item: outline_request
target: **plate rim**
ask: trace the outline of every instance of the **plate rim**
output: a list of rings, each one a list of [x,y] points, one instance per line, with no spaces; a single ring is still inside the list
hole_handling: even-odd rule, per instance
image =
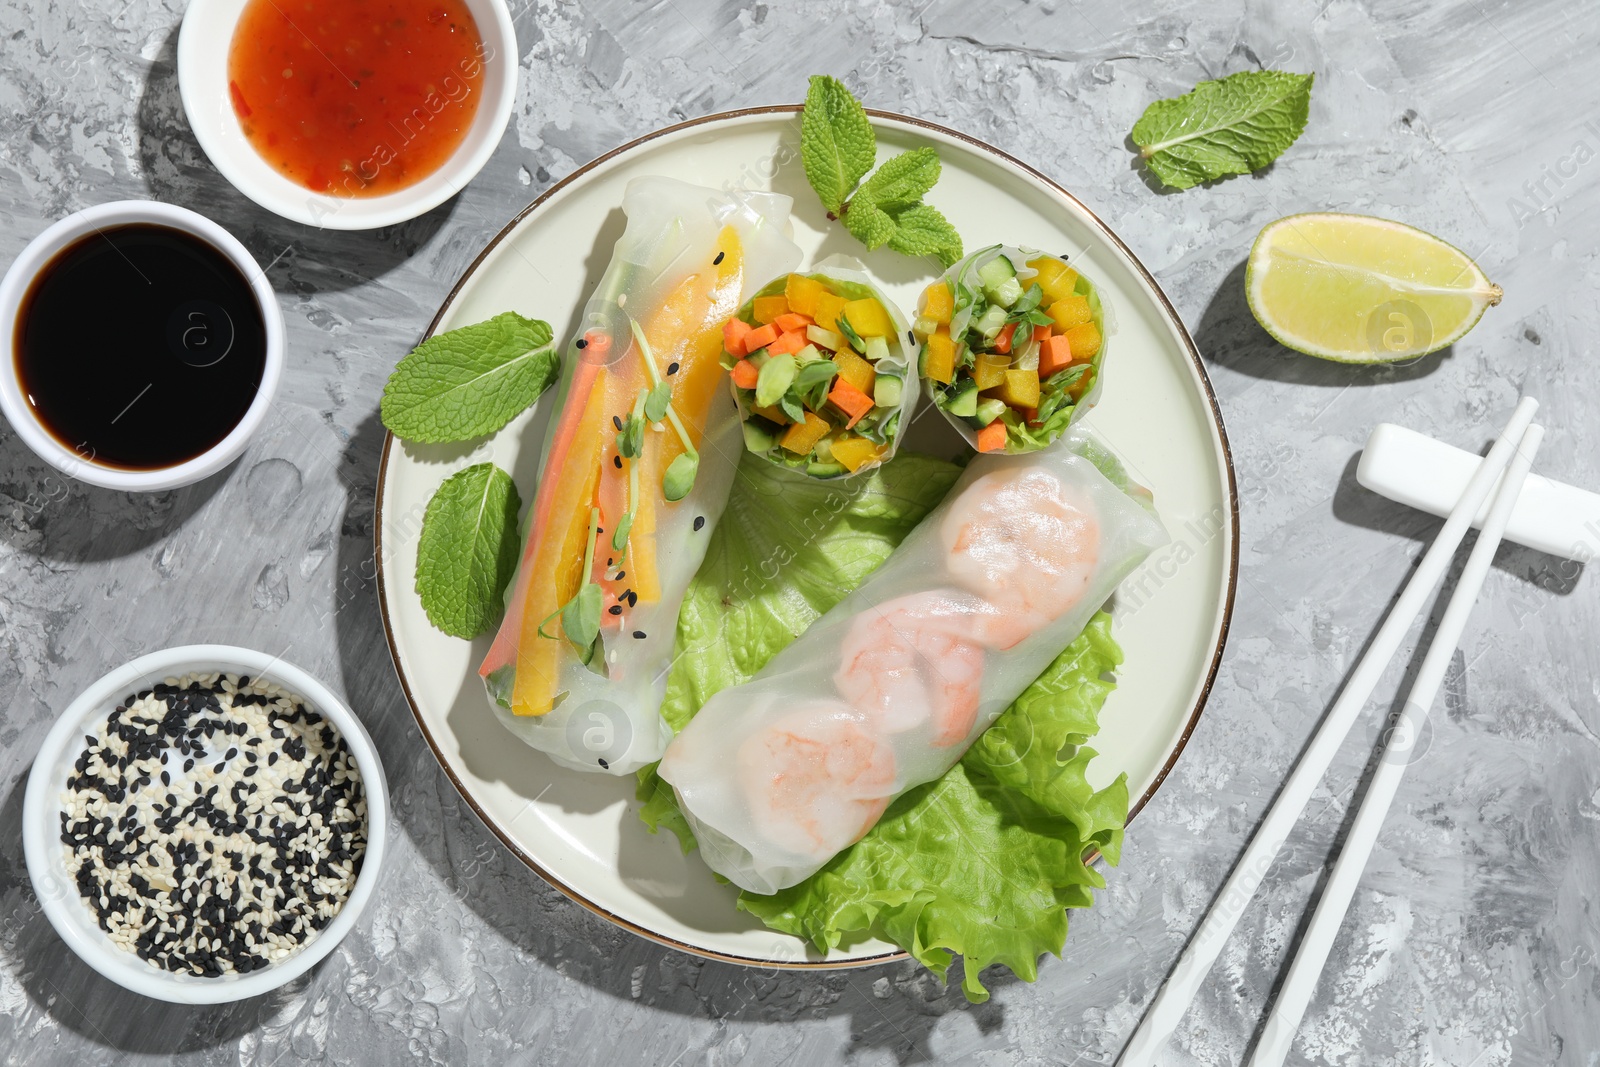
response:
[[[1013,166],[1080,210],[1125,256],[1154,293],[1170,325],[1174,326],[1209,407],[1223,458],[1230,522],[1230,538],[1220,625],[1204,681],[1170,755],[1129,812],[1125,825],[1129,825],[1162,786],[1188,744],[1212,693],[1230,632],[1238,581],[1240,505],[1232,449],[1219,401],[1192,335],[1156,278],[1120,237],[1096,213],[1055,180],[1010,153],[973,136],[932,121],[876,108],[865,108],[870,117],[933,131]],[[837,970],[861,968],[911,958],[904,949],[848,960],[779,960],[728,953],[691,944],[647,928],[594,903],[534,859],[489,817],[450,765],[422,715],[401,664],[388,603],[382,517],[391,453],[397,438],[386,427],[374,498],[373,546],[380,615],[391,662],[408,707],[434,759],[475,817],[519,860],[552,887],[597,916],[655,943],[703,958],[742,965],[789,970]],[[552,198],[610,160],[660,138],[692,128],[743,118],[801,113],[801,104],[775,104],[722,111],[665,126],[630,140],[586,162],[542,192],[492,236],[454,282],[422,336],[432,336],[466,284],[485,260],[522,222]]]

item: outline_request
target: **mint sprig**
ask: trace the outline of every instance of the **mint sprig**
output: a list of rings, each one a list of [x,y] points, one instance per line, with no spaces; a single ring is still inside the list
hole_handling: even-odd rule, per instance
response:
[[[801,155],[807,178],[830,218],[842,220],[849,231],[872,251],[886,245],[898,253],[913,256],[933,255],[947,268],[962,257],[962,238],[939,210],[921,201],[938,180],[941,165],[935,148],[918,148],[890,158],[868,177],[876,160],[876,139],[866,112],[845,86],[833,77],[818,75],[811,78],[801,122]]]
[[[449,635],[470,639],[494,627],[503,611],[503,593],[516,568],[519,544],[517,517],[522,503],[510,476],[491,462],[465,468],[445,481],[427,504],[419,537],[415,587],[430,622]]]
[[[1188,94],[1152,103],[1134,126],[1130,135],[1151,173],[1165,185],[1182,190],[1203,182],[1262,169],[1281,155],[1301,135],[1307,121],[1313,75],[1270,70],[1240,72],[1219,80],[1201,82]]]
[[[505,312],[486,321],[431,336],[399,362],[387,381],[379,408],[383,424],[397,436],[417,443],[443,443],[464,441],[496,431],[534,402],[557,377],[560,365],[548,323]]]

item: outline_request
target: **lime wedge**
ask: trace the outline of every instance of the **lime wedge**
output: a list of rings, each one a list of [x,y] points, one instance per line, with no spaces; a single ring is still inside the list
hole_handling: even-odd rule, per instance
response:
[[[1418,357],[1448,346],[1471,330],[1487,307],[1498,304],[1502,294],[1470,257],[1441,239],[1401,223],[1355,214],[1313,213],[1288,216],[1263,228],[1249,254],[1245,283],[1249,308],[1263,328],[1283,345],[1311,356],[1348,363],[1383,363]]]

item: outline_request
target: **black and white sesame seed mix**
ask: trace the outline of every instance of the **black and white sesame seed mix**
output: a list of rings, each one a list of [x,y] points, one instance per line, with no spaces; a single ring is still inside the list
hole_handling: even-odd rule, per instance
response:
[[[275,685],[229,674],[190,674],[127,697],[86,738],[63,793],[60,820],[68,873],[112,942],[161,969],[208,977],[250,972],[289,956],[326,926],[351,894],[366,850],[367,807],[363,785],[354,758],[339,733],[300,698]]]

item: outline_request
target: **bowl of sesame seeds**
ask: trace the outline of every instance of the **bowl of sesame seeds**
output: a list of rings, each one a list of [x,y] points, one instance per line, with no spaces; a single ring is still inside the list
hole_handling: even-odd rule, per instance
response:
[[[304,973],[325,957],[352,928],[372,896],[385,854],[388,802],[386,779],[369,734],[344,702],[312,676],[272,655],[236,647],[198,644],[141,657],[98,680],[62,713],[35,759],[24,798],[24,847],[29,874],[42,910],[67,945],[104,977],[141,994],[176,1003],[221,1003],[260,995]]]

